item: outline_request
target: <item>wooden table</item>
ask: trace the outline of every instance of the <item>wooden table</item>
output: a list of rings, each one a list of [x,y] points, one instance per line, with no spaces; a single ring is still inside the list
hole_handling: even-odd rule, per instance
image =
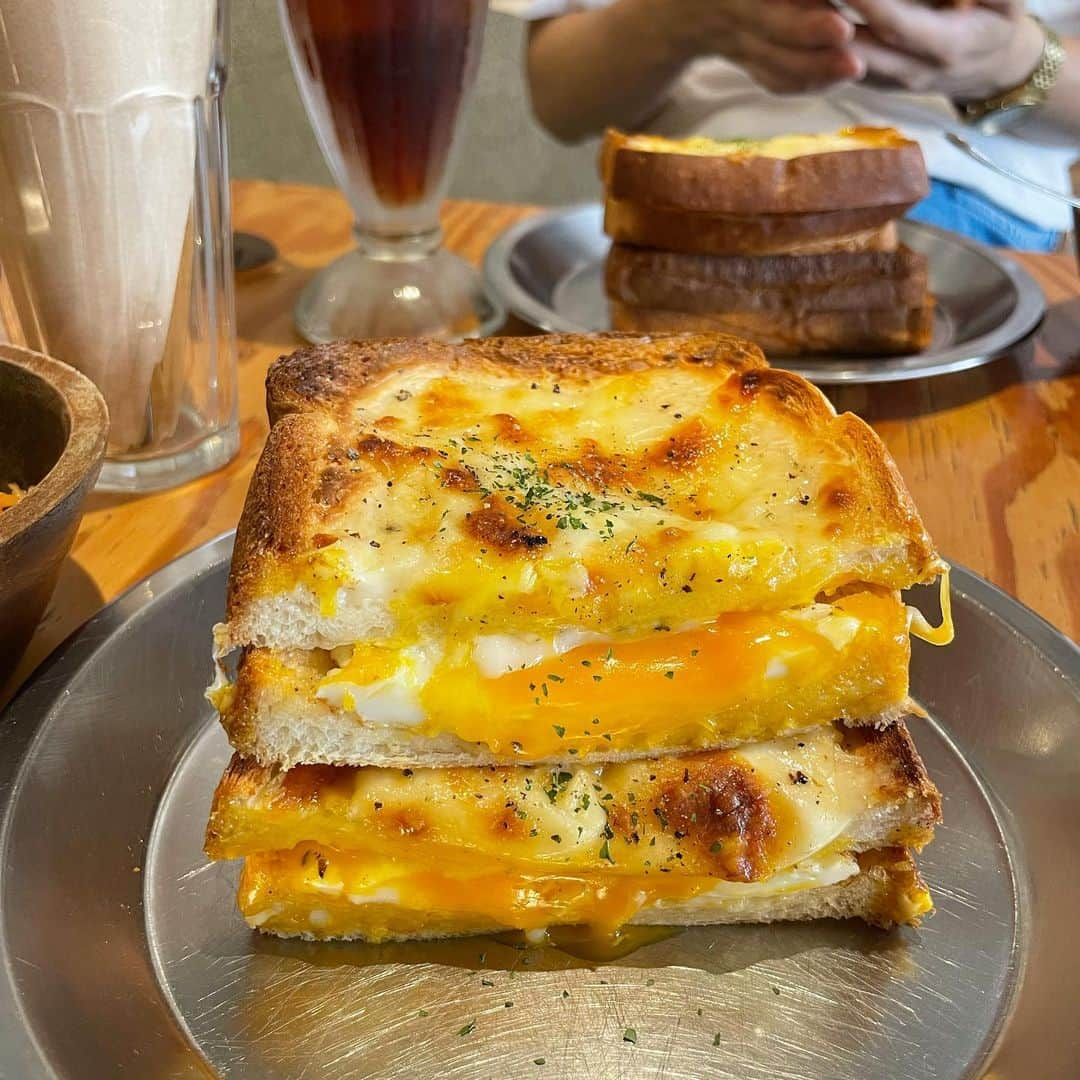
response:
[[[1046,292],[1050,311],[1036,341],[986,367],[940,378],[837,390],[832,395],[839,408],[856,411],[873,424],[895,456],[942,554],[989,578],[1077,640],[1080,634],[1080,283],[1073,260],[1063,255],[1018,255]],[[235,228],[263,235],[275,242],[281,255],[273,266],[241,276],[237,288],[240,386],[241,449],[235,461],[215,474],[173,490],[135,498],[95,494],[52,602],[12,685],[17,685],[50,650],[108,600],[177,556],[235,526],[253,467],[266,435],[262,382],[269,362],[301,344],[292,324],[293,303],[313,272],[350,247],[351,216],[340,194],[319,188],[240,180],[233,186]],[[457,202],[447,205],[443,222],[449,247],[476,263],[497,233],[532,211],[525,207]],[[516,323],[507,332],[529,332]]]

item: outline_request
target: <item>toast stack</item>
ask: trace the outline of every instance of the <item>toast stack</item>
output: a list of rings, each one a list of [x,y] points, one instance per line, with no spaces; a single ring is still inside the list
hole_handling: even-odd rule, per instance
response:
[[[928,193],[929,183],[920,147],[892,129],[850,128],[836,133],[722,142],[704,138],[677,140],[608,131],[599,163],[605,188],[605,230],[613,240],[604,279],[614,329],[638,332],[712,330],[733,333],[756,342],[769,356],[828,354],[892,355],[918,352],[931,344],[934,304],[928,288],[926,259],[899,242],[896,219]]]
[[[899,590],[946,572],[881,441],[854,415],[839,415],[805,379],[769,367],[756,347],[721,334],[606,335],[490,339],[453,346],[425,340],[345,343],[303,350],[274,364],[266,382],[272,427],[243,509],[230,575],[226,619],[214,632],[220,678],[209,693],[236,753],[215,794],[205,844],[211,859],[243,858],[238,905],[250,926],[270,935],[385,941],[517,930],[540,942],[551,929],[583,925],[607,942],[629,924],[685,925],[857,916],[877,925],[916,924],[932,905],[911,855],[932,839],[941,805],[905,725],[920,714],[908,700],[909,632],[943,640],[900,600]]]

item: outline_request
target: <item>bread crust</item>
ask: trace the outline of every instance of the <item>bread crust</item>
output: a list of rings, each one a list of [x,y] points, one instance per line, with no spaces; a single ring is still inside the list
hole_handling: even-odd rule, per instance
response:
[[[630,201],[607,198],[605,205],[604,230],[615,242],[676,252],[723,255],[805,254],[833,250],[893,250],[897,245],[895,219],[901,217],[913,204],[889,205],[811,213],[771,214],[707,214],[660,208]]]
[[[612,326],[620,330],[639,333],[667,331],[706,331],[741,334],[755,341],[768,357],[777,359],[814,354],[865,356],[908,355],[925,350],[932,343],[934,303],[930,297],[921,306],[839,311],[799,312],[789,316],[758,312],[696,313],[635,306],[613,299],[609,301]]]
[[[942,817],[940,793],[930,778],[912,737],[908,724],[926,719],[921,709],[913,709],[909,701],[908,709],[902,718],[884,727],[841,725],[845,747],[863,759],[868,767],[890,776],[890,781],[881,788],[882,795],[890,799],[905,799],[925,808],[919,815],[918,823],[926,829],[941,823]],[[920,846],[910,839],[904,839],[905,846]]]
[[[807,154],[789,159],[771,158],[753,154],[709,155],[634,149],[626,135],[613,129],[606,132],[601,152],[601,170],[609,197],[662,208],[710,214],[778,214],[811,213],[914,203],[929,194],[929,180],[920,146],[891,129],[853,128],[848,133],[865,136],[866,148]]]
[[[928,270],[926,257],[902,245],[895,251],[836,252],[807,255],[715,256],[654,251],[614,244],[605,263],[605,285],[608,296],[633,306],[696,313],[778,312],[789,316],[820,311],[856,311],[922,307],[927,297]]]
[[[643,336],[612,333],[592,333],[474,339],[451,345],[427,339],[397,338],[333,343],[301,349],[272,363],[266,377],[267,410],[271,425],[290,412],[323,410],[330,413],[360,397],[383,378],[413,368],[426,366],[476,375],[518,373],[523,379],[543,376],[574,377],[587,381],[591,376],[691,364],[724,372],[768,367],[758,349],[747,341],[729,335],[660,333]]]

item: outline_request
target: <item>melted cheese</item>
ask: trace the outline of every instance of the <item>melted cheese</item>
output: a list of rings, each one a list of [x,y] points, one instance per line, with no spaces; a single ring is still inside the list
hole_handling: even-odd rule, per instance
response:
[[[377,858],[400,859],[419,865],[452,866],[474,874],[497,865],[530,872],[598,872],[620,876],[659,872],[747,881],[763,879],[836,845],[847,843],[856,820],[895,798],[896,764],[848,745],[849,734],[837,726],[802,736],[718,752],[596,766],[409,769],[297,766],[285,773],[248,765],[242,782],[223,784],[215,799],[207,847],[214,858],[230,858],[308,842]],[[918,847],[927,837],[914,827],[884,840]]]
[[[952,619],[949,571],[945,569],[939,580],[939,592],[942,621],[939,627],[932,627],[921,612],[916,608],[908,606],[910,634],[935,646],[946,646],[954,639],[954,627]]]
[[[615,879],[602,875],[534,875],[493,872],[464,875],[434,868],[402,866],[401,862],[372,860],[334,851],[320,852],[301,846],[296,849],[253,856],[246,859],[237,897],[241,911],[251,927],[280,934],[323,938],[359,936],[372,941],[421,932],[448,934],[510,929],[533,931],[560,925],[587,925],[600,932],[613,933],[645,908],[690,902],[699,909],[721,909],[727,905],[772,899],[788,893],[835,884],[858,873],[857,860],[842,853],[811,859],[764,882],[744,883],[719,882],[710,878],[655,874]]]
[[[381,587],[382,577],[376,568],[358,569],[349,558],[346,551],[335,545],[310,552],[291,562],[287,567],[274,566],[264,580],[264,587],[268,593],[287,593],[291,591],[310,594],[315,598],[321,616],[330,616],[337,610],[349,589],[356,590],[358,586],[365,597],[378,599],[389,590]]]
[[[906,698],[909,649],[905,610],[896,595],[865,591],[782,613],[730,613],[701,626],[667,630],[632,639],[568,631],[551,637],[499,634],[424,645],[390,641],[275,663],[263,653],[249,659],[241,675],[272,697],[301,693],[314,708],[331,708],[363,723],[409,728],[430,737],[448,733],[509,760],[568,760],[576,756],[699,747],[773,737],[845,717],[862,719],[896,706]]]
[[[629,149],[699,156],[750,156],[786,160],[807,155],[901,146],[908,142],[897,130],[890,128],[849,127],[836,132],[809,134],[786,134],[763,139],[744,139],[722,140],[699,136],[680,139],[673,139],[651,135],[634,135],[627,137],[625,144]]]

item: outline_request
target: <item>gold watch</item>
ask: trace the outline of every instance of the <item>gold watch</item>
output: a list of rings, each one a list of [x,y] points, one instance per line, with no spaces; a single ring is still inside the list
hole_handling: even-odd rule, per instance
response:
[[[1009,130],[1019,125],[1047,100],[1063,66],[1066,56],[1064,47],[1057,33],[1034,16],[1030,16],[1039,26],[1044,36],[1044,45],[1038,64],[1027,80],[1017,87],[982,100],[959,103],[958,108],[964,121],[982,133],[993,135]]]

